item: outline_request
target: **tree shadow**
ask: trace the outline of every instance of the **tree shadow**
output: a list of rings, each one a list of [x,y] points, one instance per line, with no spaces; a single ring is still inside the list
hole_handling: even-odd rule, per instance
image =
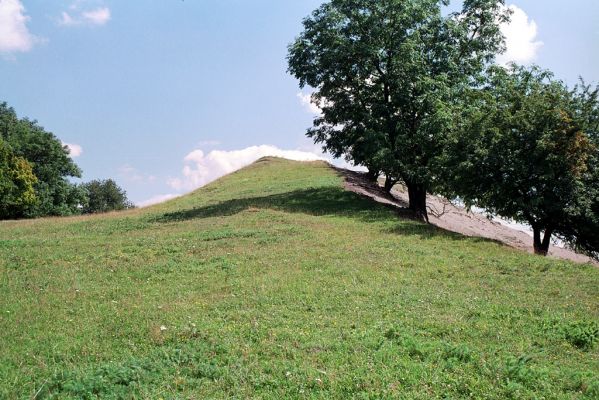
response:
[[[157,223],[169,223],[197,219],[231,216],[250,209],[268,209],[319,216],[341,216],[358,219],[365,222],[394,222],[398,223],[391,230],[388,226],[385,231],[405,235],[418,235],[424,239],[428,239],[436,236],[442,236],[457,240],[467,239],[467,237],[441,228],[418,221],[414,221],[414,214],[408,209],[377,203],[368,197],[344,190],[343,188],[326,187],[299,190],[283,193],[249,198],[233,199],[214,204],[159,215],[151,220]]]
[[[280,210],[295,213],[301,213],[318,216],[334,215],[341,216],[351,216],[372,221],[378,221],[389,217],[388,213],[356,195],[339,188],[313,188],[257,197],[233,199],[214,204],[164,214],[156,218],[156,222],[170,222],[201,218],[208,218],[222,216],[230,216],[251,208]]]

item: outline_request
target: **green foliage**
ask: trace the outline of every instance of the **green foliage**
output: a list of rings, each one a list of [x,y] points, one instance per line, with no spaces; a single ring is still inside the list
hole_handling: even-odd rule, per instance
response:
[[[119,363],[107,363],[95,368],[79,368],[75,370],[66,369],[54,375],[40,391],[37,398],[44,399],[74,398],[81,399],[126,399],[142,397],[150,388],[157,389],[160,385],[162,375],[176,373],[176,377],[172,383],[175,387],[184,385],[194,387],[199,387],[205,382],[215,381],[223,376],[223,367],[212,360],[223,352],[216,345],[205,342],[201,336],[195,340],[166,350],[160,349],[153,351],[142,359],[131,358]]]
[[[23,217],[26,210],[30,207],[35,204],[36,200],[35,192],[33,187],[38,180],[33,173],[31,165],[23,158],[15,155],[12,150],[2,138],[0,138],[0,219],[15,218]]]
[[[588,168],[582,179],[583,183],[581,195],[577,199],[576,207],[571,208],[568,217],[568,221],[562,228],[560,233],[563,239],[579,251],[583,252],[599,260],[599,211],[599,86],[593,88],[581,82],[572,92],[574,104],[578,119],[580,119],[582,128],[591,142],[592,153],[588,163]]]
[[[544,370],[534,366],[532,357],[528,355],[523,355],[518,357],[511,356],[507,358],[502,372],[504,383],[504,397],[511,399],[534,398],[534,393],[542,390],[542,387],[548,384],[549,378]]]
[[[335,156],[344,156],[355,163],[365,165],[374,173],[381,171],[389,176],[403,180],[409,188],[411,209],[426,217],[426,192],[435,190],[438,178],[435,161],[441,153],[444,135],[451,129],[452,111],[465,88],[476,83],[483,68],[504,47],[498,24],[508,18],[502,0],[465,1],[461,12],[444,16],[442,8],[448,1],[428,0],[332,0],[326,2],[304,21],[304,31],[289,47],[289,72],[298,79],[301,87],[309,86],[315,89],[311,100],[322,107],[322,115],[315,119],[313,128],[307,134]]]
[[[508,383],[515,382],[529,386],[534,386],[534,382],[536,381],[536,375],[534,370],[530,366],[532,359],[530,356],[525,355],[518,357],[509,357],[506,361],[504,372],[504,377]]]
[[[485,209],[490,213],[530,224],[535,231],[535,250],[546,254],[552,234],[568,232],[571,216],[587,216],[588,206],[581,203],[581,199],[588,198],[587,193],[591,160],[597,156],[598,148],[593,144],[589,135],[583,109],[569,90],[561,81],[554,80],[551,74],[536,67],[526,68],[513,65],[507,70],[499,67],[491,69],[488,87],[473,93],[469,106],[463,114],[457,115],[461,129],[455,131],[448,141],[446,148],[446,171],[450,197],[457,195],[469,205],[476,205]],[[544,240],[540,236],[542,231],[545,235]]]
[[[488,241],[455,235],[409,219],[400,219],[394,211],[345,190],[338,172],[321,162],[309,163],[265,159],[186,196],[155,206],[121,213],[0,223],[0,398],[36,398],[169,399],[257,398],[268,399],[428,399],[435,398],[596,399],[599,346],[582,351],[565,340],[563,328],[577,321],[599,321],[597,302],[599,268],[536,257]],[[541,328],[545,322],[555,321],[554,335]],[[522,354],[528,355],[526,362],[517,362]]]
[[[82,184],[80,188],[84,189],[87,195],[87,200],[83,206],[82,212],[86,214],[101,213],[112,211],[116,211],[134,208],[134,206],[127,198],[126,192],[117,185],[115,181],[111,179],[105,180],[95,180]]]
[[[466,345],[447,345],[445,349],[444,355],[445,359],[450,360],[455,360],[461,362],[468,362],[472,361],[473,357],[473,353],[471,349]]]
[[[595,322],[580,321],[567,325],[564,329],[564,335],[567,341],[576,347],[585,350],[590,350],[599,339],[599,325]]]
[[[14,110],[5,103],[0,103],[0,132],[3,138],[10,146],[16,155],[25,159],[30,163],[37,180],[34,186],[37,201],[29,206],[23,215],[30,217],[36,217],[48,215],[69,215],[79,213],[79,206],[84,199],[84,193],[75,185],[68,181],[68,177],[81,177],[81,171],[70,157],[67,149],[54,134],[46,131],[36,122],[25,118],[19,119]]]

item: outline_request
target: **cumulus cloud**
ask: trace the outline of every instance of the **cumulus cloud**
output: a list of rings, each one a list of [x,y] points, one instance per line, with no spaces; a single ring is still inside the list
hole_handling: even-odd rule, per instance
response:
[[[218,178],[248,165],[262,157],[269,156],[273,156],[302,161],[327,160],[324,156],[309,152],[298,150],[283,150],[271,145],[262,145],[258,146],[252,146],[241,150],[227,151],[214,150],[206,154],[200,149],[195,150],[188,154],[184,159],[184,167],[182,171],[182,177],[169,179],[167,183],[174,189],[178,191],[194,190]]]
[[[536,59],[539,49],[543,46],[543,42],[537,40],[538,30],[536,22],[528,17],[525,11],[514,5],[507,6],[512,11],[511,22],[501,25],[501,30],[506,39],[506,43],[507,51],[498,57],[498,62],[502,64],[507,64],[513,62],[524,64],[530,63]]]
[[[63,143],[64,146],[66,146],[68,150],[71,157],[74,158],[81,156],[83,154],[83,150],[81,146],[77,144],[67,143]]]
[[[106,24],[111,18],[111,13],[109,7],[99,7],[94,9],[79,11],[79,5],[78,3],[71,6],[69,12],[65,11],[61,12],[61,17],[58,23],[60,25],[69,27],[74,26],[84,25],[101,26]]]
[[[151,197],[151,198],[144,201],[138,202],[136,205],[139,207],[145,207],[161,203],[172,199],[180,196],[180,194],[161,194],[163,195],[159,195]]]
[[[30,17],[26,15],[24,7],[20,0],[0,0],[0,53],[4,53],[9,54],[17,52],[26,52],[32,49],[35,44],[41,40],[29,32],[27,25]]]

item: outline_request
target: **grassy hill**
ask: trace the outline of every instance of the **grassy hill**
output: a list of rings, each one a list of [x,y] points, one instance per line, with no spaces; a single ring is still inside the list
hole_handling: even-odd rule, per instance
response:
[[[0,398],[128,398],[167,399],[242,398],[377,399],[484,398],[551,399],[599,398],[599,344],[599,331],[599,268],[528,255],[489,241],[455,235],[397,216],[393,211],[342,189],[342,178],[323,162],[304,163],[268,158],[221,179],[189,195],[150,208],[99,216],[0,223]]]

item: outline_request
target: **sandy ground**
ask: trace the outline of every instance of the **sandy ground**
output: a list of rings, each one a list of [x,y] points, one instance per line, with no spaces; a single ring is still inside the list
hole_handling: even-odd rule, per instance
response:
[[[532,253],[532,237],[526,233],[509,227],[489,219],[484,215],[470,211],[452,204],[447,200],[441,197],[429,195],[427,198],[430,223],[440,228],[468,236],[488,238],[521,250]],[[407,208],[408,202],[407,190],[402,185],[396,185],[390,195],[386,193],[377,185],[367,180],[362,173],[338,169],[345,177],[345,185],[346,189],[370,198],[376,201],[401,210]],[[582,263],[595,263],[589,258],[568,249],[552,246],[549,253],[551,257],[569,260]]]

